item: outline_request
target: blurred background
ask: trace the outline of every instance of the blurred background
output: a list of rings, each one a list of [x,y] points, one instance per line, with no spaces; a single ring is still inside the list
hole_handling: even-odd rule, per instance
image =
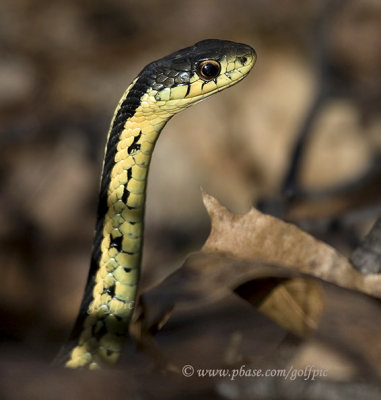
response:
[[[209,220],[201,201],[200,186],[234,212],[247,212],[252,205],[298,224],[349,255],[373,224],[380,209],[381,90],[381,3],[376,0],[321,1],[229,0],[140,1],[2,0],[0,7],[0,266],[1,273],[0,304],[2,369],[17,365],[50,362],[67,336],[78,309],[88,271],[101,166],[107,130],[116,104],[127,86],[147,63],[203,39],[218,38],[246,43],[255,48],[259,59],[253,71],[242,83],[177,116],[168,123],[156,147],[149,176],[143,275],[143,286],[154,282],[178,266],[187,255],[201,247],[209,232]]]

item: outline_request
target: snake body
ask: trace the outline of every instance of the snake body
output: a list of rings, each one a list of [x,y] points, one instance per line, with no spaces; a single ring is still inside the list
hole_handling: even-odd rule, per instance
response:
[[[79,314],[66,349],[65,367],[74,368],[82,367],[96,369],[105,364],[115,363],[120,356],[133,310],[137,291],[142,250],[145,198],[148,169],[156,141],[166,122],[175,114],[195,103],[238,82],[245,77],[254,65],[256,57],[254,50],[247,45],[214,39],[202,41],[147,65],[124,93],[115,111],[108,134],[101,181],[95,235],[88,278]]]

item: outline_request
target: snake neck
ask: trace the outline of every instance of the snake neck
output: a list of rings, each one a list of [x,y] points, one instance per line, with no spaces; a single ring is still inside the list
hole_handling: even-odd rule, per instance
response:
[[[73,368],[82,367],[96,369],[105,363],[115,363],[120,355],[133,311],[137,292],[142,251],[145,200],[148,170],[156,141],[164,125],[172,115],[165,113],[155,113],[153,107],[146,107],[150,99],[144,99],[147,93],[139,97],[136,92],[136,81],[127,90],[119,103],[110,128],[104,160],[95,236],[89,275],[80,313],[71,336],[70,355],[64,366]],[[144,92],[144,87],[139,90]]]

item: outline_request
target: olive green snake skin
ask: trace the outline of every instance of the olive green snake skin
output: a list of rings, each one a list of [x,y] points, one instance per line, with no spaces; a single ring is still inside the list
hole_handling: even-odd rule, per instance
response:
[[[101,181],[96,228],[88,279],[80,311],[70,338],[63,351],[64,357],[63,364],[67,367],[96,369],[108,364],[113,364],[118,360],[126,337],[136,298],[142,250],[145,199],[148,169],[156,141],[166,122],[175,114],[219,91],[235,84],[244,78],[254,65],[256,58],[254,50],[247,45],[213,39],[202,41],[147,65],[124,93],[116,109],[108,134]]]

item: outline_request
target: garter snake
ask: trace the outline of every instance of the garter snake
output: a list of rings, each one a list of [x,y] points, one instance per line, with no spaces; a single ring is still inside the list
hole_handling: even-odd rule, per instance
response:
[[[137,289],[142,251],[145,198],[148,169],[155,143],[166,122],[175,114],[215,93],[235,84],[245,77],[254,65],[256,58],[254,50],[247,45],[211,39],[202,41],[149,64],[144,68],[124,93],[115,111],[108,134],[101,180],[95,233],[89,274],[79,314],[65,350],[65,367],[97,369],[105,364],[115,363],[119,358],[133,310]]]

